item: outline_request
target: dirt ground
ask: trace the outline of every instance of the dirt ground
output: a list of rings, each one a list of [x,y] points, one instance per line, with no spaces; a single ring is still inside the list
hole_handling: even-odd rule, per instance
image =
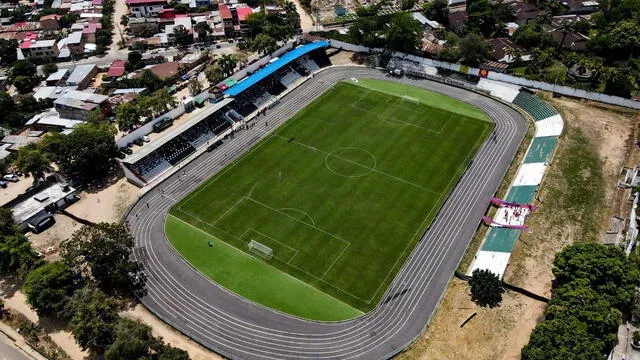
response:
[[[153,335],[162,337],[171,346],[180,348],[188,352],[191,360],[206,360],[223,359],[223,358],[203,347],[174,329],[156,317],[151,313],[142,305],[137,305],[136,307],[122,314],[133,319],[137,319],[152,327]]]
[[[0,206],[2,206],[8,202],[12,200],[18,195],[24,193],[27,188],[33,185],[33,179],[31,178],[20,177],[20,180],[17,182],[6,182],[8,187],[4,188],[0,188]]]
[[[640,153],[634,144],[637,131],[638,113],[622,109],[564,99],[548,99],[561,113],[565,122],[565,132],[561,138],[553,161],[538,195],[540,208],[528,221],[531,231],[523,235],[517,244],[504,280],[542,295],[550,297],[552,276],[551,269],[555,253],[568,244],[581,240],[587,233],[599,240],[609,226],[611,214],[628,214],[631,205],[626,199],[623,191],[616,189],[621,167],[636,165],[640,157]],[[415,344],[398,358],[403,359],[453,359],[460,360],[519,359],[521,349],[528,341],[531,332],[543,315],[544,304],[518,294],[506,292],[501,306],[491,309],[478,307],[470,301],[469,289],[465,282],[453,279],[427,331]],[[558,210],[545,205],[557,202],[544,201],[545,197],[563,191],[569,182],[559,170],[558,162],[569,157],[569,149],[575,145],[573,137],[580,138],[599,159],[602,169],[604,192],[602,203],[608,205],[593,209],[589,208],[589,213],[595,212],[593,230],[579,221],[562,221],[562,212],[575,204],[562,204]],[[461,328],[460,324],[475,311],[478,315]],[[590,174],[584,173],[579,181],[587,183]]]
[[[112,185],[96,191],[82,192],[80,195],[81,199],[77,202],[69,207],[67,211],[81,218],[94,222],[114,222],[119,221],[121,217],[129,206],[134,203],[137,198],[140,189],[125,180],[125,178],[122,178]],[[82,226],[75,221],[62,215],[55,215],[56,223],[50,228],[39,234],[28,233],[28,236],[31,241],[34,248],[46,255],[48,260],[56,260],[59,244],[68,237],[76,230]]]

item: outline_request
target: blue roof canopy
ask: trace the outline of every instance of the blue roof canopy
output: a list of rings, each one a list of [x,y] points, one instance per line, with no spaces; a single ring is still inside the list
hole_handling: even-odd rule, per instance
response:
[[[268,63],[265,67],[260,69],[253,74],[224,91],[224,95],[236,96],[267,77],[271,75],[278,70],[300,57],[316,49],[329,47],[329,42],[325,40],[321,41],[318,41],[298,47],[290,51],[271,63]]]

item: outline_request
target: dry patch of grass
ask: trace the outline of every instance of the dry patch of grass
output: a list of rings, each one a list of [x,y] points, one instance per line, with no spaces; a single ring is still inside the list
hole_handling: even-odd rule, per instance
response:
[[[550,103],[560,111],[565,121],[565,132],[559,141],[555,156],[541,188],[539,209],[527,220],[532,232],[523,235],[516,245],[505,280],[543,295],[549,295],[552,277],[551,266],[556,252],[571,242],[598,240],[608,227],[610,216],[628,208],[628,204],[616,186],[621,167],[635,164],[640,158],[635,142],[637,138],[637,112],[567,99],[549,99]],[[531,332],[544,313],[544,304],[517,294],[506,293],[502,305],[493,309],[480,308],[471,302],[468,287],[463,281],[453,279],[426,333],[410,348],[398,357],[402,359],[452,359],[460,360],[519,359],[521,349],[528,341]],[[463,329],[459,324],[474,312],[479,313]],[[470,248],[465,258],[474,255],[477,248]],[[501,189],[509,184],[508,177]]]

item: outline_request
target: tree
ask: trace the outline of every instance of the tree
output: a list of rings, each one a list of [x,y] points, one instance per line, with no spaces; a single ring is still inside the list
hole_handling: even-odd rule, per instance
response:
[[[153,349],[157,349],[162,347],[162,343],[151,334],[151,328],[141,322],[121,317],[116,324],[114,329],[115,339],[113,343],[104,354],[104,360],[135,359],[145,359],[150,357]]]
[[[603,73],[607,74],[606,79],[604,93],[610,95],[623,97],[628,98],[630,97],[631,93],[634,89],[633,84],[630,77],[626,74],[616,68],[609,68]]]
[[[23,277],[30,269],[35,268],[41,264],[41,259],[33,249],[28,239],[16,229],[0,237],[0,275],[7,275],[16,274]]]
[[[4,114],[10,113],[14,111],[15,105],[12,98],[11,97],[7,92],[1,91],[0,92],[0,108]]]
[[[469,282],[471,289],[472,299],[480,305],[483,306],[488,306],[492,307],[498,305],[502,300],[502,294],[504,290],[502,287],[502,283],[498,276],[486,269],[477,269],[472,272],[472,277]]]
[[[21,94],[26,94],[32,92],[33,88],[41,81],[37,76],[32,77],[20,75],[12,79],[12,83]]]
[[[199,80],[195,77],[189,81],[188,85],[189,91],[192,96],[194,96],[202,92],[202,85]]]
[[[79,19],[79,15],[77,14],[66,14],[62,16],[61,16],[58,21],[60,26],[62,29],[69,28]]]
[[[15,163],[16,166],[20,171],[33,177],[35,183],[44,179],[46,173],[52,171],[50,158],[46,151],[37,144],[28,144],[18,150],[18,154]]]
[[[76,287],[76,282],[74,276],[68,267],[64,264],[60,262],[47,263],[30,272],[23,287],[28,303],[34,308],[39,316],[57,316],[62,314],[66,306]]]
[[[134,71],[138,69],[143,68],[145,65],[142,54],[140,52],[136,51],[130,51],[128,55],[127,60],[125,67],[128,72]]]
[[[547,24],[551,24],[553,17],[553,13],[550,11],[542,11],[536,16],[535,21],[539,28],[543,25]]]
[[[0,64],[6,66],[7,66],[13,63],[17,60],[17,49],[19,44],[17,40],[13,39],[12,40],[0,39]]]
[[[270,36],[265,34],[258,34],[252,42],[252,48],[259,53],[263,53],[265,54],[270,53],[276,50],[277,46],[276,40]]]
[[[37,69],[35,65],[31,62],[27,60],[18,60],[13,63],[11,71],[11,77],[14,78],[20,76],[31,77],[35,77],[37,74]]]
[[[70,173],[76,173],[88,179],[94,179],[99,178],[106,174],[112,163],[112,159],[116,156],[118,151],[114,139],[116,132],[115,127],[106,122],[100,122],[96,123],[91,123],[81,124],[75,127],[73,132],[68,135],[62,135],[58,133],[54,133],[45,137],[42,143],[63,172]]]
[[[399,12],[392,15],[389,22],[385,38],[387,47],[392,50],[404,52],[413,52],[421,42],[423,36],[423,32],[420,23],[412,17],[409,13],[403,12]]]
[[[189,356],[187,352],[181,349],[173,347],[169,345],[165,345],[159,352],[157,356],[157,360],[189,360]]]
[[[434,20],[446,26],[448,22],[449,9],[447,0],[433,0],[425,3],[423,10],[426,17],[431,20]]]
[[[224,80],[225,76],[225,75],[220,66],[216,65],[211,65],[213,66],[208,66],[205,71],[205,75],[210,84],[217,84],[223,80]]]
[[[0,236],[4,237],[12,234],[16,233],[17,230],[15,226],[16,225],[13,216],[12,211],[9,209],[4,207],[0,207]]]
[[[611,247],[596,243],[579,243],[565,247],[562,251],[557,254],[553,265],[553,273],[559,286],[582,279],[587,281],[588,285],[616,308],[623,312],[628,312],[632,304],[636,287],[640,282],[640,271],[634,261],[625,255],[623,251],[616,247]]]
[[[116,120],[118,127],[121,131],[126,132],[133,130],[141,124],[141,114],[137,105],[133,103],[127,102],[129,103],[123,103],[118,105],[116,109]]]
[[[125,26],[128,26],[129,20],[127,19],[129,19],[127,15],[123,15],[121,16],[120,25],[127,27]]]
[[[193,37],[189,32],[184,26],[176,26],[173,30],[174,40],[175,38],[175,43],[179,46],[186,46],[192,43],[193,41]]]
[[[418,0],[402,0],[401,3],[401,9],[404,10],[409,10],[413,8],[416,5],[417,1]]]
[[[462,62],[467,65],[476,66],[485,58],[488,56],[488,46],[486,42],[482,36],[474,33],[470,33],[461,39],[459,47],[460,54],[462,57]]]
[[[114,299],[107,296],[100,290],[91,286],[87,286],[75,292],[69,301],[66,310],[70,317],[69,325],[70,329],[76,340],[83,350],[88,350],[93,354],[101,354],[105,352],[114,341],[114,327],[118,317],[119,305]]]
[[[189,12],[189,8],[188,4],[180,3],[178,3],[174,5],[174,10],[176,14],[185,14]]]
[[[558,45],[558,49],[562,49],[564,46],[565,41],[567,35],[575,33],[574,26],[575,25],[571,22],[563,22],[559,25],[558,30],[562,31],[562,37],[560,42]]]
[[[77,272],[83,272],[83,270],[88,269],[92,278],[96,280],[99,286],[106,291],[113,291],[117,293],[128,293],[134,285],[143,285],[134,283],[134,279],[140,271],[140,266],[130,257],[135,240],[124,225],[118,224],[101,223],[96,226],[84,226],[75,232],[70,238],[62,243],[62,257],[64,262]]]
[[[545,311],[545,320],[560,319],[565,319],[572,317],[586,324],[589,333],[607,343],[615,343],[617,331],[619,325],[622,321],[622,315],[619,310],[612,308],[611,304],[600,296],[596,291],[589,287],[589,282],[584,279],[580,279],[555,289],[551,300]]]
[[[599,359],[603,358],[603,351],[605,348],[605,343],[601,340],[589,334],[587,325],[574,318],[569,318],[568,320],[560,319],[556,319],[544,321],[537,326],[532,333],[528,344],[522,349],[521,356],[522,360],[554,360],[577,359]]]
[[[206,21],[203,21],[198,23],[194,26],[194,30],[198,35],[198,39],[201,41],[206,41],[207,39],[208,34],[212,32],[212,30]]]
[[[237,60],[233,55],[225,54],[224,53],[216,62],[216,63],[220,68],[225,76],[227,77],[233,74],[237,65]]]
[[[49,63],[44,65],[43,65],[42,69],[45,76],[46,77],[50,76],[49,75],[54,73],[58,71],[58,67],[56,63]]]

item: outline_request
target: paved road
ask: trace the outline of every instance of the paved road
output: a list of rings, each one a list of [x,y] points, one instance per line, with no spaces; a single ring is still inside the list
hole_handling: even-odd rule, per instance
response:
[[[6,336],[0,333],[0,360],[33,360],[33,359],[17,348],[13,343],[13,341]]]
[[[378,78],[405,83],[439,92],[477,106],[487,112],[496,124],[497,142],[489,140],[484,144],[433,222],[387,291],[380,304],[371,312],[357,319],[334,323],[307,321],[270,310],[227,291],[190,267],[174,250],[164,237],[163,224],[167,212],[172,205],[268,134],[262,123],[266,117],[259,118],[259,126],[241,132],[214,152],[204,154],[185,167],[186,177],[180,172],[162,182],[163,196],[158,189],[149,191],[134,207],[128,217],[136,242],[135,257],[144,264],[148,276],[147,293],[142,299],[143,304],[165,321],[210,349],[233,359],[344,359],[351,358],[374,359],[386,358],[402,350],[423,332],[467,246],[476,229],[489,201],[500,183],[526,131],[526,121],[512,108],[473,92],[426,80],[402,78],[389,78],[381,71],[358,67],[332,67],[318,74],[282,99],[280,104],[267,113],[269,127],[281,124],[339,80],[350,78]]]

